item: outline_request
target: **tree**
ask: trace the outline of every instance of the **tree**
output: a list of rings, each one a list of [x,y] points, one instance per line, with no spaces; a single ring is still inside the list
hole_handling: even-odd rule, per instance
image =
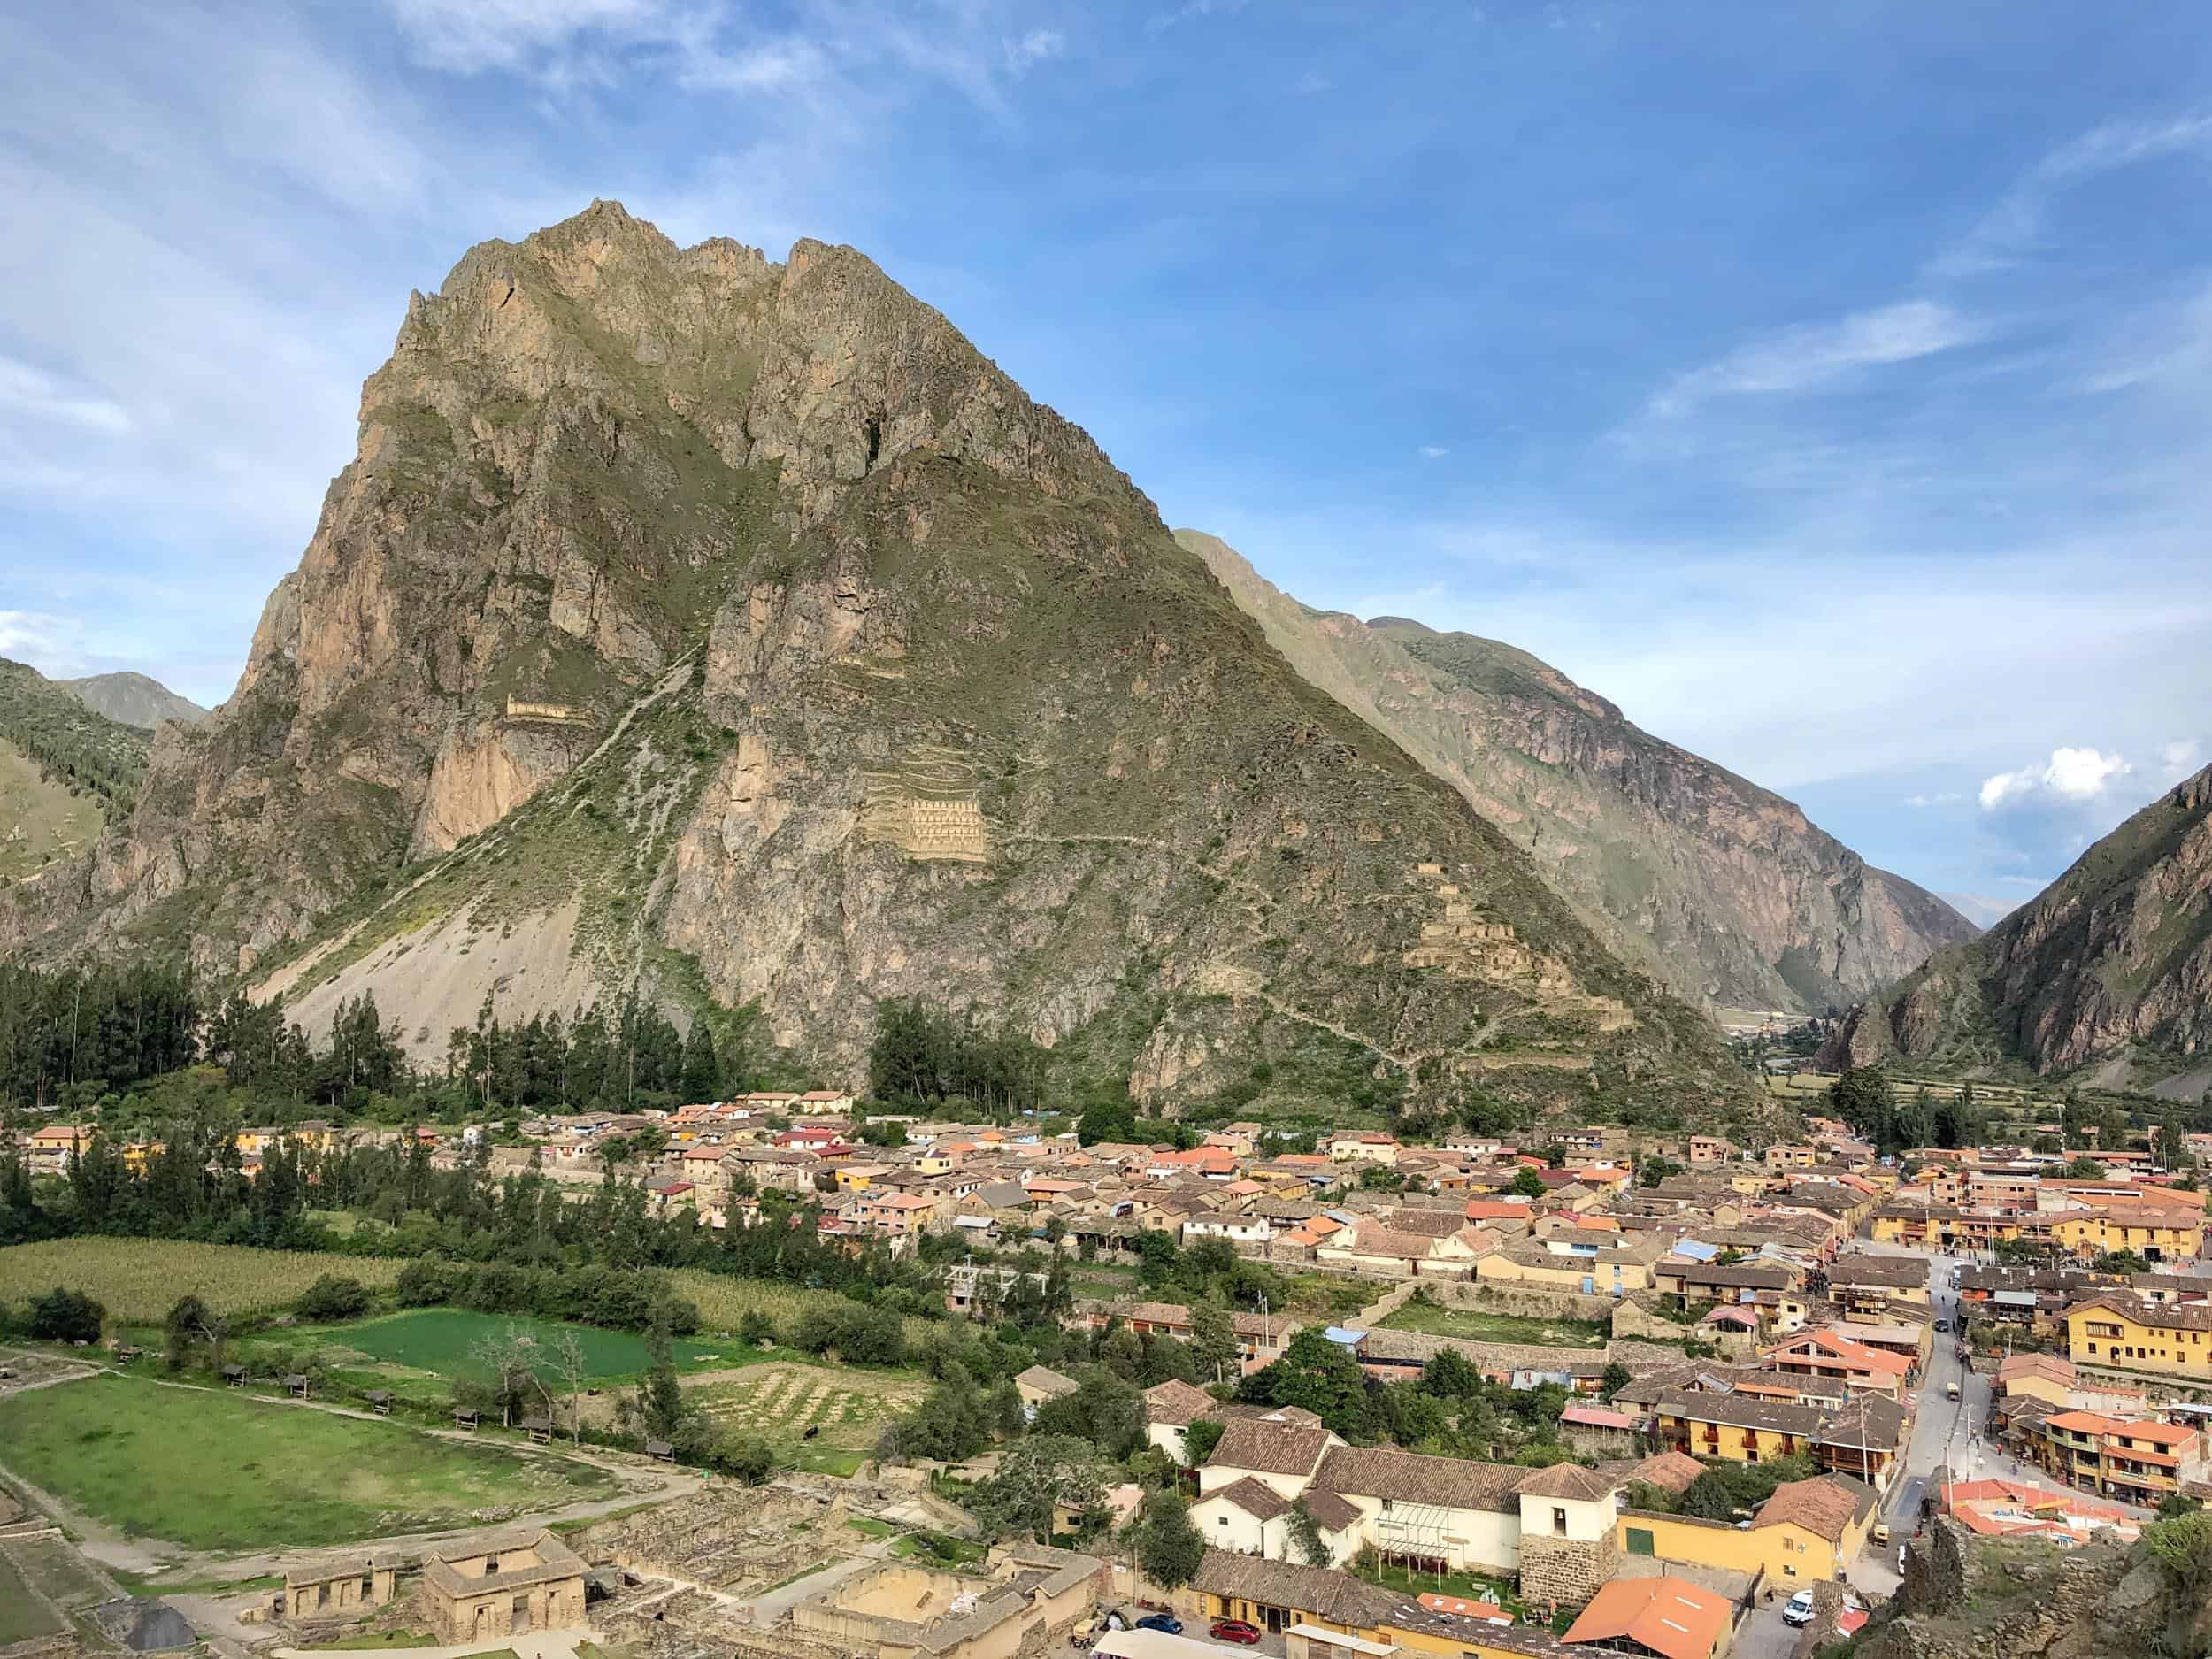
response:
[[[1682,1172],[1682,1166],[1662,1156],[1654,1155],[1644,1161],[1638,1177],[1639,1186],[1645,1188],[1655,1188],[1669,1178]]]
[[[2198,1601],[2212,1585],[2212,1512],[2199,1510],[2157,1521],[2144,1529],[2140,1539],[2149,1555],[2176,1588],[2192,1602]]]
[[[1313,1412],[1333,1432],[1349,1440],[1363,1435],[1371,1425],[1364,1372],[1350,1349],[1329,1339],[1322,1328],[1308,1325],[1293,1337],[1280,1358],[1246,1379],[1241,1392],[1263,1403],[1279,1407],[1295,1406]]]
[[[1203,1539],[1189,1519],[1187,1501],[1171,1486],[1147,1494],[1135,1521],[1135,1555],[1146,1578],[1158,1589],[1171,1591],[1191,1582],[1202,1564],[1206,1548]]]
[[[105,1319],[104,1306],[87,1294],[58,1286],[30,1302],[29,1334],[35,1340],[90,1344],[99,1340]]]
[[[1226,1421],[1220,1418],[1201,1418],[1187,1425],[1183,1432],[1184,1462],[1186,1467],[1198,1468],[1212,1455],[1227,1426]]]
[[[1241,1351],[1227,1306],[1210,1301],[1194,1303],[1191,1310],[1193,1333],[1191,1346],[1202,1372],[1218,1384],[1236,1371]]]
[[[550,1409],[550,1398],[535,1369],[543,1357],[535,1338],[524,1327],[511,1325],[503,1331],[479,1340],[469,1351],[478,1373],[477,1389],[488,1391],[487,1403],[500,1413],[503,1426],[513,1426],[518,1415],[534,1403],[544,1403]]]
[[[665,1318],[657,1317],[648,1334],[649,1365],[641,1380],[638,1410],[648,1438],[673,1442],[681,1425],[685,1409],[674,1366],[669,1325]]]
[[[1091,1442],[1106,1458],[1118,1461],[1146,1443],[1146,1420],[1144,1398],[1134,1383],[1113,1374],[1094,1371],[1082,1379],[1076,1390],[1040,1404],[1032,1421],[1033,1432],[1040,1435],[1081,1439]]]
[[[695,1017],[682,1046],[680,1089],[687,1102],[705,1103],[720,1100],[723,1085],[722,1067],[713,1035],[703,1018]]]
[[[1542,1198],[1548,1190],[1540,1175],[1533,1169],[1525,1166],[1516,1173],[1507,1190],[1510,1193],[1532,1199]]]
[[[1609,1403],[1621,1389],[1628,1386],[1634,1380],[1633,1375],[1625,1365],[1617,1360],[1609,1362],[1601,1374],[1600,1397]]]
[[[1101,1502],[1109,1479],[1109,1468],[1089,1440],[1062,1436],[1033,1434],[1004,1450],[997,1473],[971,1494],[969,1507],[995,1536],[1021,1532],[1037,1542],[1048,1542],[1056,1508],[1081,1511]]]
[[[2088,1155],[2079,1155],[2069,1162],[2061,1172],[2064,1179],[2086,1181],[2102,1180],[2108,1178],[2108,1171],[2104,1164]]]
[[[1484,1393],[1484,1379],[1470,1360],[1455,1349],[1445,1348],[1433,1355],[1423,1366],[1418,1386],[1442,1400],[1460,1400],[1479,1397]]]
[[[209,1317],[204,1302],[197,1295],[188,1294],[173,1303],[165,1321],[165,1362],[171,1371],[181,1371],[188,1362],[192,1348],[202,1340],[201,1333]]]
[[[1308,1566],[1327,1567],[1331,1565],[1330,1553],[1320,1526],[1302,1496],[1293,1503],[1288,1522],[1289,1545],[1295,1558]]]
[[[574,1331],[564,1329],[556,1335],[550,1346],[550,1364],[563,1384],[567,1401],[572,1444],[580,1445],[582,1401],[591,1372],[580,1339]]]
[[[2150,1273],[2152,1267],[2147,1259],[2131,1249],[2101,1254],[2092,1264],[2095,1272],[2121,1276],[2129,1276]]]

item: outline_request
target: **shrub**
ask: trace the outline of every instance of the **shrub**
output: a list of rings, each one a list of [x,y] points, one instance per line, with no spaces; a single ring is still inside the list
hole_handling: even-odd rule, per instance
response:
[[[107,1313],[102,1303],[80,1292],[58,1287],[32,1300],[29,1325],[29,1335],[39,1340],[91,1343],[99,1340]]]
[[[301,1317],[312,1322],[326,1323],[357,1318],[369,1309],[369,1290],[357,1279],[344,1276],[326,1274],[316,1279],[300,1298],[296,1309]]]

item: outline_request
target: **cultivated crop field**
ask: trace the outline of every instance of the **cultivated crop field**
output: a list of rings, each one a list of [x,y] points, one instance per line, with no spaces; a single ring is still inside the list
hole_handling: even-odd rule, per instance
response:
[[[917,1377],[828,1367],[773,1363],[751,1367],[740,1379],[709,1381],[684,1389],[686,1403],[710,1417],[731,1436],[750,1436],[769,1441],[784,1459],[803,1469],[848,1475],[867,1458],[887,1418],[912,1408],[924,1395],[927,1386]]]
[[[0,1248],[0,1300],[19,1303],[60,1286],[86,1292],[104,1305],[111,1317],[130,1323],[158,1324],[177,1298],[188,1292],[199,1295],[216,1314],[235,1314],[269,1310],[291,1303],[324,1273],[352,1277],[373,1288],[389,1288],[404,1263],[396,1258],[276,1251],[188,1241],[86,1237]]]
[[[1582,1320],[1519,1316],[1479,1309],[1442,1307],[1413,1301],[1390,1314],[1381,1323],[1384,1329],[1409,1331],[1477,1341],[1601,1349],[1607,1345],[1607,1326]]]
[[[668,1274],[678,1294],[692,1302],[699,1310],[703,1329],[733,1332],[746,1313],[757,1311],[769,1315],[781,1333],[810,1307],[820,1306],[842,1309],[853,1304],[834,1291],[808,1289],[776,1282],[724,1275],[687,1268]],[[904,1323],[909,1343],[921,1341],[931,1333],[929,1321],[909,1317]]]
[[[474,1352],[480,1344],[520,1333],[532,1339],[550,1363],[557,1338],[572,1333],[580,1343],[588,1377],[594,1380],[641,1374],[650,1364],[649,1347],[642,1335],[523,1316],[501,1315],[432,1307],[341,1325],[302,1327],[276,1333],[270,1340],[291,1345],[311,1342],[349,1352],[332,1356],[343,1363],[353,1354],[373,1362],[431,1373],[447,1379],[489,1376]],[[679,1367],[720,1362],[735,1346],[683,1339],[671,1343]]]
[[[109,1375],[0,1399],[0,1459],[9,1470],[123,1535],[207,1550],[312,1548],[389,1534],[485,1524],[612,1494],[616,1482],[604,1470],[549,1454],[434,1436],[390,1424],[226,1394]]]

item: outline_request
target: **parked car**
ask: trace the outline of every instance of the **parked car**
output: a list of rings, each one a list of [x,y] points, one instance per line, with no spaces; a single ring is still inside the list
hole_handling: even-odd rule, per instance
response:
[[[1257,1645],[1261,1640],[1261,1631],[1248,1622],[1233,1619],[1222,1619],[1215,1622],[1210,1628],[1210,1635],[1216,1640],[1246,1646]]]
[[[1939,1318],[1934,1322],[1933,1330],[1938,1333],[1947,1333],[1950,1330],[1950,1321],[1946,1318]]]
[[[1134,1629],[1149,1630],[1170,1635],[1179,1635],[1183,1628],[1179,1620],[1166,1613],[1156,1613],[1135,1620]]]
[[[1786,1624],[1794,1627],[1801,1627],[1810,1623],[1814,1616],[1814,1598],[1810,1591],[1800,1591],[1784,1607],[1782,1617]]]

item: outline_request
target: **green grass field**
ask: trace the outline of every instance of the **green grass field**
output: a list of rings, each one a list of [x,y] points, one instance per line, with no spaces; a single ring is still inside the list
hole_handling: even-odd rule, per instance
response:
[[[478,1345],[518,1330],[529,1334],[549,1356],[557,1338],[568,1332],[578,1337],[590,1377],[595,1380],[641,1374],[649,1364],[649,1348],[643,1335],[530,1317],[432,1307],[349,1324],[296,1329],[268,1339],[296,1346],[308,1340],[362,1354],[375,1363],[405,1367],[449,1379],[479,1374],[482,1369],[472,1356]],[[678,1366],[742,1362],[733,1344],[680,1340],[671,1344]]]
[[[124,1534],[209,1550],[305,1548],[495,1519],[609,1494],[614,1479],[596,1467],[516,1449],[442,1440],[395,1425],[118,1377],[106,1377],[0,1400],[0,1463]]]
[[[0,1555],[0,1646],[58,1633],[65,1627],[30,1593],[24,1581],[4,1555]]]
[[[1533,1344],[1541,1346],[1602,1348],[1608,1339],[1608,1327],[1596,1323],[1569,1319],[1548,1319],[1473,1309],[1440,1307],[1411,1301],[1383,1320],[1383,1327],[1486,1342]]]

